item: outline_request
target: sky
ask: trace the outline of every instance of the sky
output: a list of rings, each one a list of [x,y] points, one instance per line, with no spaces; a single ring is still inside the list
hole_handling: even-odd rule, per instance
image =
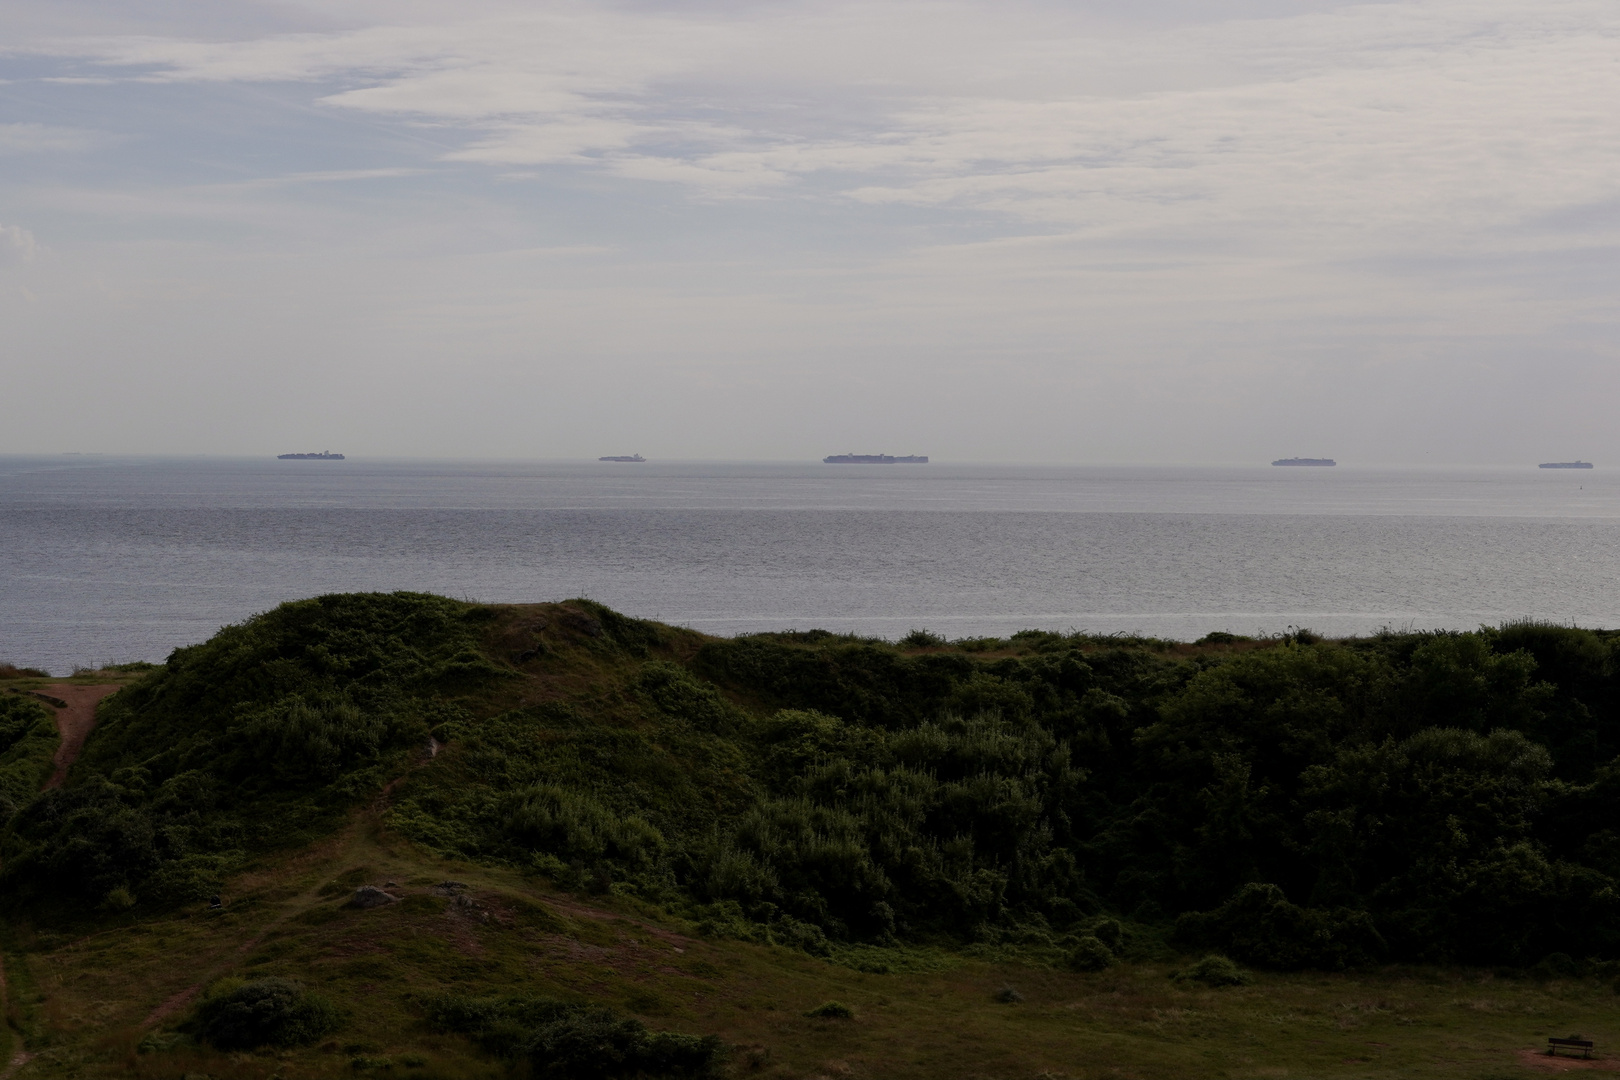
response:
[[[945,461],[1231,463],[1300,454],[1368,464],[1519,464],[1576,457],[1620,463],[1620,7],[1611,0],[1457,0],[1361,4],[1314,0],[1005,0],[970,2],[412,0],[7,0],[0,8],[0,375],[7,392],[0,453],[264,454],[332,448],[352,455],[510,458],[813,459],[832,452],[923,453]]]

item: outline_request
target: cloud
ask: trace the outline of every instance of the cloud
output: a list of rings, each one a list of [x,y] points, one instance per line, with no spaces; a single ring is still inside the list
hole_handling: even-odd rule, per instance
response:
[[[318,99],[329,108],[437,127],[460,141],[443,158],[500,167],[564,164],[721,195],[805,196],[996,214],[1047,227],[1096,231],[1217,229],[1238,224],[1272,230],[1279,242],[1308,246],[1331,234],[1363,246],[1374,236],[1469,245],[1484,231],[1607,198],[1620,150],[1608,103],[1620,99],[1620,10],[1593,0],[1552,0],[1532,6],[1503,0],[1431,0],[1404,4],[1349,5],[1295,16],[1161,27],[1099,27],[1040,6],[956,3],[796,4],[697,15],[554,2],[524,13],[221,42],[122,37],[53,45],[144,81],[310,81],[329,86]]]
[[[83,152],[107,140],[100,133],[82,129],[34,123],[0,123],[0,155],[59,153]]]
[[[0,266],[13,265],[32,262],[40,249],[33,234],[24,228],[0,224]]]
[[[355,169],[289,173],[273,177],[250,181],[235,186],[242,187],[267,187],[303,184],[338,183],[403,178],[421,175],[425,170],[417,168],[396,168]]]

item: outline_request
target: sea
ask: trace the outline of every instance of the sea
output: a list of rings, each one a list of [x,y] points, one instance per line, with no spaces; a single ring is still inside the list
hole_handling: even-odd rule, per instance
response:
[[[1527,618],[1596,627],[1620,627],[1620,469],[1173,466],[849,465],[707,462],[298,461],[69,455],[0,457],[0,661],[62,673],[112,662],[155,660],[284,601],[343,590],[418,590],[499,603],[589,597],[625,613],[725,635],[811,627],[893,639],[920,628],[950,639],[1005,635],[1029,628],[1193,640],[1214,630],[1261,637],[1305,629],[1333,638],[1392,630],[1467,629]]]

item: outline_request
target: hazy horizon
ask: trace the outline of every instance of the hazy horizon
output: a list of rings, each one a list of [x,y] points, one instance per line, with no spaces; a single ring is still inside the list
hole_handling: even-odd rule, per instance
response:
[[[599,464],[603,470],[634,469],[634,463],[605,462],[600,454],[549,455],[411,454],[355,454],[334,446],[231,452],[191,451],[185,452],[135,451],[25,450],[0,452],[0,459],[46,461],[62,458],[247,462],[272,460],[285,453],[331,452],[360,462],[399,463]],[[1242,459],[1162,460],[1012,459],[965,459],[926,455],[931,466],[1001,469],[1035,468],[1174,469],[1232,469],[1272,467],[1272,460]],[[1337,469],[1494,471],[1498,472],[1537,468],[1540,461],[1456,461],[1334,460]],[[609,449],[607,453],[643,454],[644,464],[673,465],[797,466],[821,464],[826,454],[768,458],[652,456],[643,448]],[[836,468],[838,472],[888,474],[892,472],[927,471],[920,465],[855,464]],[[830,448],[828,453],[912,453],[911,448],[844,448]],[[1581,461],[1602,469],[1603,463],[1573,457],[1542,460]],[[1297,454],[1290,451],[1284,457],[1332,456]]]
[[[1342,3],[1333,0],[908,2],[473,2],[15,0],[0,23],[0,364],[12,401],[0,453],[270,454],[328,448],[356,456],[550,461],[637,452],[667,460],[806,460],[844,451],[916,453],[959,463],[1231,464],[1319,454],[1365,465],[1518,465],[1620,456],[1610,405],[1620,388],[1614,296],[1620,293],[1619,7],[1590,0]]]
[[[1006,465],[830,466],[818,462],[610,464],[356,459],[337,463],[280,461],[258,458],[0,458],[0,549],[13,556],[0,568],[0,659],[61,670],[82,662],[154,660],[289,599],[343,592],[411,590],[502,603],[589,597],[625,614],[725,633],[814,628],[892,637],[920,628],[962,636],[1004,636],[1025,629],[1145,634],[1191,641],[1211,631],[1265,635],[1303,626],[1332,637],[1382,628],[1467,629],[1525,618],[1617,627],[1620,609],[1612,583],[1620,572],[1620,470],[1542,472],[1532,468],[1335,468]]]

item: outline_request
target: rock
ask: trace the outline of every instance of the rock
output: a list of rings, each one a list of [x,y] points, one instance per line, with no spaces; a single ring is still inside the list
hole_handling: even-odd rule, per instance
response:
[[[399,898],[372,885],[367,885],[357,888],[348,906],[366,909],[389,905],[398,902]]]

